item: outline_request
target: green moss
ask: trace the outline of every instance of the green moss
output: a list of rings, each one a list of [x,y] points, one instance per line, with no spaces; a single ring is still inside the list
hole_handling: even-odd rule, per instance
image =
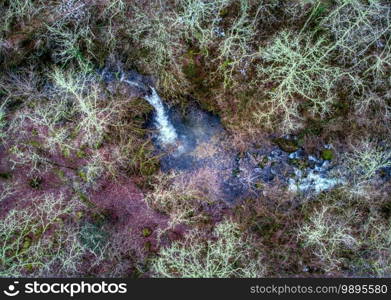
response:
[[[79,191],[78,190],[77,194],[82,203],[83,203],[89,207],[92,208],[97,206],[92,202],[90,201],[88,196],[83,193]]]
[[[63,149],[62,147],[61,153],[62,151],[62,155],[66,158],[69,158],[71,154],[70,150],[68,149],[70,148],[65,147]]]
[[[76,217],[79,221],[80,220],[84,217],[84,212],[82,211],[77,211],[76,213]]]
[[[152,230],[148,227],[146,227],[142,229],[142,234],[144,237],[148,237],[152,234]]]
[[[236,177],[239,176],[240,172],[240,169],[238,168],[236,168],[232,170],[232,176]]]
[[[299,139],[301,139],[305,136],[307,135],[320,136],[323,130],[324,125],[329,121],[325,119],[326,120],[308,120],[308,122],[306,126],[298,135]]]
[[[27,144],[32,146],[33,147],[38,148],[38,149],[42,148],[42,145],[39,141],[33,140],[29,141],[28,140]]]
[[[229,14],[229,9],[227,8],[223,8],[220,12],[219,14],[221,18],[224,18],[228,16]]]
[[[255,219],[254,223],[251,227],[251,230],[256,233],[257,233],[262,237],[267,239],[271,237],[273,234],[275,232],[280,228],[282,227],[281,224],[276,223],[274,219],[272,217],[264,216],[260,216]]]
[[[0,179],[2,179],[7,180],[12,178],[12,177],[11,173],[5,172],[6,173],[1,173],[0,171]]]
[[[389,201],[385,203],[381,206],[381,211],[386,219],[390,218],[391,216],[391,201]]]
[[[334,154],[333,150],[329,149],[326,149],[322,150],[321,154],[321,158],[324,160],[332,160],[334,156]]]
[[[267,156],[263,156],[261,160],[260,161],[259,163],[258,161],[258,167],[263,169],[267,164],[269,160]]]
[[[262,190],[265,186],[263,182],[261,181],[257,182],[254,184],[254,186],[255,188],[259,190]]]
[[[32,239],[29,237],[25,237],[23,243],[22,247],[23,251],[29,250],[27,249],[30,248],[30,247],[32,243]]]
[[[189,49],[183,56],[183,60],[182,71],[188,81],[193,84],[197,86],[201,86],[206,74],[203,67],[201,62],[202,58],[202,56],[198,50],[196,49]]]
[[[39,177],[34,177],[29,180],[29,185],[30,187],[35,189],[39,189],[43,181],[43,179]]]
[[[87,153],[86,155],[86,152],[80,149],[76,152],[76,156],[81,159],[86,157]]]
[[[309,166],[308,161],[301,159],[291,159],[290,158],[289,163],[302,170],[307,168]]]
[[[66,179],[65,173],[64,171],[57,168],[54,168],[53,171],[58,177],[60,180],[64,182],[65,180],[66,182],[67,177]]]
[[[144,249],[148,252],[150,252],[152,249],[152,243],[150,241],[146,241],[144,244]]]
[[[196,63],[194,62],[188,62],[190,63],[186,63],[183,67],[182,70],[185,75],[186,78],[192,83],[197,85],[201,84],[204,76],[203,77],[202,67]]]
[[[79,170],[77,174],[78,174],[78,175],[84,182],[88,182],[87,174],[83,171],[81,170]]]

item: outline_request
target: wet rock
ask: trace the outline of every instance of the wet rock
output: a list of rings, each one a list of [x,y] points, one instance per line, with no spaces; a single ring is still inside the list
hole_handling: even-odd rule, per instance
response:
[[[272,167],[266,167],[266,168],[262,170],[260,176],[264,182],[268,182],[272,181],[275,177],[275,172],[273,172]]]
[[[106,87],[109,92],[113,94],[118,94],[122,96],[130,99],[143,98],[147,95],[151,95],[151,87],[153,87],[155,83],[151,76],[145,76],[140,74],[133,70],[127,71],[117,70],[114,68],[110,68],[108,67],[103,69],[100,73],[102,80],[106,83]]]

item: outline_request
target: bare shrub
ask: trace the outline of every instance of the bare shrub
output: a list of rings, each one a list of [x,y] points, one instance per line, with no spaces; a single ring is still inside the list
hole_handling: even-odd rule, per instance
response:
[[[261,264],[259,252],[251,248],[251,239],[244,237],[238,229],[237,225],[231,221],[225,220],[217,225],[214,230],[212,239],[206,237],[204,232],[196,228],[186,236],[185,240],[175,242],[170,246],[160,250],[159,257],[153,260],[152,265],[152,269],[156,277],[206,278],[261,277],[265,275],[265,267]]]
[[[0,274],[2,277],[35,276],[46,276],[54,271],[59,275],[63,274],[69,276],[80,274],[80,266],[82,262],[82,257],[87,251],[80,243],[78,239],[78,228],[69,223],[67,218],[73,215],[79,206],[75,201],[66,201],[63,195],[46,194],[41,198],[31,199],[31,205],[25,208],[11,210],[0,222],[1,247],[0,254]]]
[[[203,199],[199,192],[198,186],[190,185],[184,185],[184,182],[180,178],[181,174],[170,173],[172,174],[159,174],[154,177],[153,186],[153,191],[146,195],[145,199],[149,207],[163,213],[167,214],[170,218],[169,225],[172,227],[178,224],[194,224],[205,220],[205,216],[199,213],[199,209],[204,202],[208,201],[208,199]]]
[[[258,75],[263,83],[271,82],[274,86],[268,93],[268,98],[260,102],[260,108],[254,113],[258,123],[271,128],[278,122],[281,122],[283,132],[289,132],[298,128],[302,119],[301,115],[299,111],[300,106],[304,106],[312,115],[317,115],[326,116],[330,111],[331,105],[335,99],[335,94],[334,90],[336,81],[343,76],[343,72],[339,68],[328,65],[324,57],[324,53],[328,48],[325,40],[321,38],[314,42],[310,36],[304,35],[299,35],[293,32],[285,31],[278,34],[267,47],[259,49],[259,56],[264,62],[257,65]]]
[[[350,250],[354,250],[358,248],[359,242],[353,234],[351,227],[351,223],[354,219],[355,214],[355,210],[340,211],[337,207],[327,206],[323,206],[311,214],[308,221],[303,224],[298,233],[298,237],[303,243],[304,247],[313,249],[314,253],[321,262],[326,272],[337,269],[338,270],[343,262],[343,258],[341,256],[341,252],[345,249]]]

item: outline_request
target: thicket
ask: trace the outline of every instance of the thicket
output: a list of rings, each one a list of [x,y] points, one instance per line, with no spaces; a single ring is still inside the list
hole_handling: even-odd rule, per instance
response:
[[[316,0],[306,1],[260,0],[208,0],[94,1],[77,0],[61,1],[6,0],[0,2],[0,208],[0,276],[39,276],[126,275],[143,273],[154,276],[183,277],[220,277],[313,275],[390,276],[390,214],[389,185],[379,180],[391,166],[390,144],[391,88],[391,4],[384,0]],[[102,67],[119,63],[123,68],[154,76],[159,93],[169,102],[184,107],[194,100],[203,108],[219,115],[224,125],[242,153],[253,144],[262,144],[268,135],[297,135],[306,149],[314,149],[315,145],[328,143],[343,151],[335,158],[343,167],[339,175],[347,179],[344,187],[310,198],[292,195],[279,185],[267,191],[258,199],[250,199],[231,209],[234,218],[223,221],[212,218],[203,212],[214,201],[197,186],[182,180],[178,174],[170,175],[159,173],[159,161],[145,125],[152,109],[143,99],[129,99],[121,87],[109,88],[98,72]],[[167,232],[160,232],[157,250],[150,245],[120,250],[117,234],[107,243],[110,225],[100,230],[78,220],[79,208],[88,216],[95,209],[86,194],[101,189],[104,181],[115,181],[123,175],[143,189],[147,206],[169,218]],[[56,178],[56,185],[69,187],[73,196],[67,197],[48,193],[24,199],[23,190],[42,192],[46,177]],[[179,225],[185,225],[184,237],[165,243],[165,236]],[[105,269],[95,269],[97,264],[106,265]],[[10,170],[3,171],[4,160]],[[207,226],[216,228],[206,233]],[[128,244],[134,241],[129,233]],[[86,269],[85,261],[93,262]]]

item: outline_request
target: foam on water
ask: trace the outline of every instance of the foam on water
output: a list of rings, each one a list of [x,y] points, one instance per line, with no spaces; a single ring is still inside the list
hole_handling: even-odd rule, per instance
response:
[[[175,128],[169,120],[168,116],[165,110],[165,108],[161,99],[154,88],[151,88],[152,92],[150,95],[146,95],[145,98],[155,109],[156,113],[155,119],[155,123],[159,133],[158,140],[164,145],[171,144],[176,141],[178,137]]]
[[[308,160],[317,163],[312,169],[308,169],[304,172],[296,168],[294,170],[295,175],[295,179],[291,178],[289,180],[289,190],[296,192],[300,191],[303,192],[312,191],[316,193],[331,189],[338,185],[345,183],[344,179],[340,178],[332,177],[328,170],[329,168],[329,161],[322,161],[311,155],[308,155]],[[292,154],[288,157],[292,158],[296,158],[298,156]]]

